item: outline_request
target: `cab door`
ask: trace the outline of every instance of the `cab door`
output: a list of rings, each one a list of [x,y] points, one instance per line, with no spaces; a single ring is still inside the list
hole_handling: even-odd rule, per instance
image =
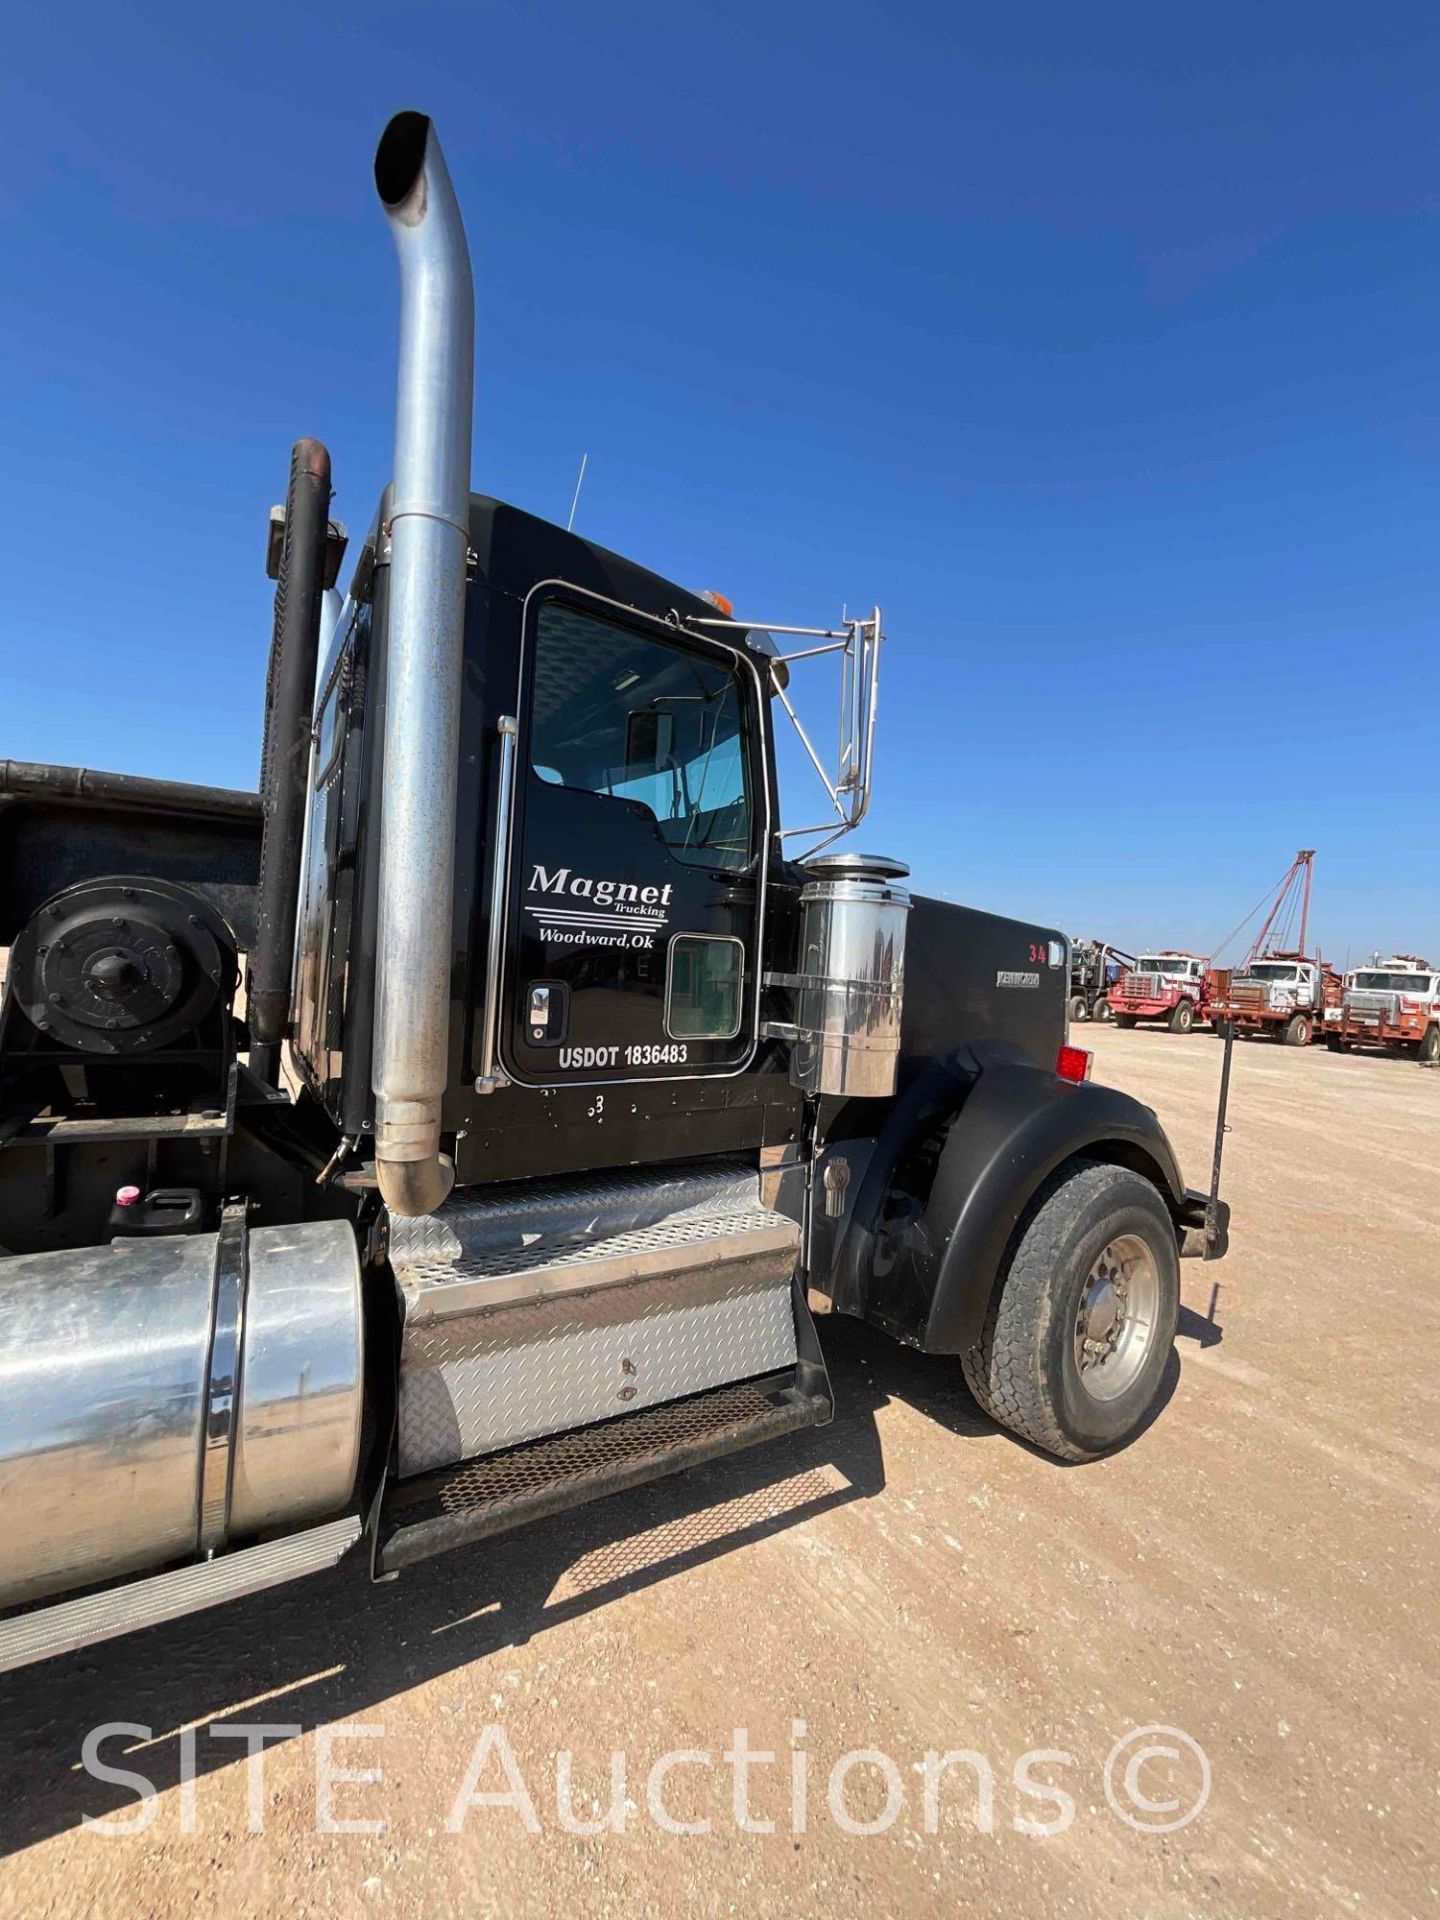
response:
[[[525,614],[502,968],[500,1062],[515,1084],[544,1087],[736,1074],[747,1068],[758,1046],[760,963],[769,826],[758,673],[747,655],[558,583],[533,590]]]

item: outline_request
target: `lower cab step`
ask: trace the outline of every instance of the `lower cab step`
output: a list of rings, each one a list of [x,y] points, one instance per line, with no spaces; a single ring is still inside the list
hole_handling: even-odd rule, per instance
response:
[[[381,1507],[374,1545],[373,1569],[378,1578],[393,1574],[420,1560],[781,1436],[830,1421],[834,1409],[823,1367],[803,1360],[796,1370],[731,1384],[588,1426],[561,1432],[420,1477],[392,1483]]]
[[[146,1577],[107,1586],[81,1596],[32,1607],[0,1622],[0,1673],[204,1610],[334,1566],[362,1536],[362,1521],[357,1515],[346,1515],[316,1527]]]

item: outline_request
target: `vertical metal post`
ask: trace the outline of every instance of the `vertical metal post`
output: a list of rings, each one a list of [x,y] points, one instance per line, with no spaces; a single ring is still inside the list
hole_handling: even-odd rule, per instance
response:
[[[1207,1256],[1218,1244],[1220,1236],[1219,1196],[1224,1139],[1227,1130],[1227,1114],[1235,1028],[1233,1020],[1226,1026],[1213,1152],[1210,1189],[1207,1201],[1205,1235]]]

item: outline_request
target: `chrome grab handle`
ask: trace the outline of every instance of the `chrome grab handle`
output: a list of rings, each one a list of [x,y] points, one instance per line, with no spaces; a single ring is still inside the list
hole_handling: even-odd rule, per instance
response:
[[[510,1084],[497,1067],[498,1031],[501,995],[502,934],[509,866],[510,839],[518,728],[516,717],[506,715],[498,721],[500,756],[486,959],[486,975],[481,1030],[480,1070],[474,1084],[476,1093],[489,1094]]]

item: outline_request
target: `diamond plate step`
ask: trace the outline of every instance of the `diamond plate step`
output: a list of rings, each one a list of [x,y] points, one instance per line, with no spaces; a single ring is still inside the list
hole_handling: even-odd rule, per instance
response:
[[[624,1170],[578,1180],[542,1180],[460,1193],[431,1215],[413,1219],[389,1217],[389,1256],[411,1322],[444,1318],[488,1306],[621,1282],[689,1266],[707,1266],[745,1247],[759,1254],[798,1247],[798,1225],[760,1204],[757,1171],[733,1161],[711,1161],[675,1168]]]
[[[375,1572],[392,1573],[425,1558],[789,1433],[828,1422],[834,1411],[822,1369],[805,1369],[812,1390],[803,1389],[795,1372],[723,1387],[583,1429],[564,1432],[394,1486],[381,1511],[375,1554]]]
[[[756,1170],[719,1160],[681,1168],[620,1172],[577,1181],[544,1181],[462,1195],[424,1220],[390,1222],[390,1257],[402,1303],[398,1468],[406,1477],[795,1364],[796,1340],[791,1284],[799,1242],[798,1224],[760,1204]]]

